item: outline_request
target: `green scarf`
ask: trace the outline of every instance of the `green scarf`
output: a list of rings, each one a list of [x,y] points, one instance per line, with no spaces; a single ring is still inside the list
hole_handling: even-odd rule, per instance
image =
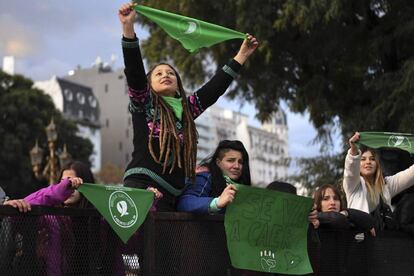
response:
[[[137,230],[145,220],[154,200],[154,193],[149,191],[115,185],[102,185],[83,183],[77,190],[90,201],[104,218],[124,243],[126,243],[129,239]]]
[[[217,25],[206,22],[196,19],[144,6],[140,5],[136,5],[134,8],[135,10],[160,26],[168,35],[177,40],[183,45],[183,47],[192,53],[196,52],[200,47],[210,47],[210,46],[223,41],[231,39],[245,39],[246,35],[243,33]]]
[[[225,180],[227,185],[232,184],[239,185],[243,185],[241,184],[236,182],[226,175],[223,174],[223,176]]]
[[[178,118],[181,122],[182,118],[183,109],[182,102],[182,97],[178,98],[166,96],[162,96],[163,100],[171,107],[177,119]]]
[[[381,132],[360,132],[360,139],[356,143],[359,145],[364,145],[370,148],[374,148],[374,149],[386,147],[387,148],[398,148],[402,150],[406,151],[410,153],[414,153],[414,134],[401,133]]]

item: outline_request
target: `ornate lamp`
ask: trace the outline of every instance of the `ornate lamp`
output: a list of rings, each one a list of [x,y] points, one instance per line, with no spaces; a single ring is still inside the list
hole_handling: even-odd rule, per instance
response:
[[[40,168],[42,163],[43,151],[38,145],[37,140],[35,146],[30,152],[32,168],[36,178],[40,180],[41,179],[48,179],[49,185],[56,183],[59,171],[58,157],[62,166],[71,160],[71,155],[67,152],[66,145],[64,147],[64,151],[56,158],[55,146],[58,136],[56,126],[52,117],[50,124],[45,128],[48,141],[49,154],[47,157],[46,164],[41,174],[40,172],[41,170]]]
[[[67,150],[67,147],[65,143],[64,145],[63,152],[58,155],[59,159],[59,161],[61,168],[65,166],[72,160],[71,156]]]
[[[38,145],[38,140],[36,140],[36,142],[35,146],[31,149],[30,153],[30,157],[32,166],[32,169],[34,173],[36,178],[41,178],[40,169],[40,167],[42,163],[43,155],[43,151]]]

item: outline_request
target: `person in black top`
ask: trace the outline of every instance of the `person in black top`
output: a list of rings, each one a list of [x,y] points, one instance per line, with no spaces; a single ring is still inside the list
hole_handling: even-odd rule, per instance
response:
[[[225,65],[203,86],[187,98],[180,77],[176,70],[170,65],[164,62],[154,66],[146,75],[137,39],[134,29],[134,23],[137,15],[131,2],[121,6],[118,12],[123,31],[123,37],[122,42],[126,77],[129,89],[130,102],[129,107],[132,117],[134,131],[132,160],[128,165],[124,177],[124,185],[129,187],[144,188],[152,186],[160,191],[164,195],[158,203],[158,210],[171,211],[175,209],[175,200],[180,194],[185,184],[185,176],[194,180],[197,152],[197,133],[194,121],[204,110],[216,102],[229,86],[246,60],[258,48],[258,41],[249,34],[243,42],[236,56]]]
[[[326,184],[321,186],[315,191],[314,196],[315,205],[318,212],[318,219],[321,226],[338,229],[344,229],[355,228],[356,230],[369,231],[375,236],[375,232],[373,229],[375,223],[373,217],[369,214],[359,210],[349,208],[347,209],[343,208],[343,205],[339,191],[334,185]]]

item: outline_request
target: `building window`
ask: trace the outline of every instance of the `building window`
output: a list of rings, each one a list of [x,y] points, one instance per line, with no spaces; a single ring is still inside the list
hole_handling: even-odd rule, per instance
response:
[[[109,119],[106,119],[105,125],[108,129],[109,127]]]
[[[85,97],[81,92],[77,92],[76,96],[79,103],[79,104],[83,105],[85,102]]]
[[[92,95],[89,95],[88,100],[90,106],[94,108],[97,106],[97,102],[96,98]]]
[[[78,118],[82,119],[83,117],[83,111],[82,110],[78,110]]]
[[[105,93],[108,93],[109,89],[109,85],[107,84],[105,84],[104,89]]]
[[[64,95],[67,101],[69,101],[69,102],[73,100],[73,94],[71,90],[69,89],[65,89],[64,91]]]

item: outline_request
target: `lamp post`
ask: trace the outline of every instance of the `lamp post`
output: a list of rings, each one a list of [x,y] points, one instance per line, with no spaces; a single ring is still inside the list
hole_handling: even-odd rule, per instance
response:
[[[64,166],[71,158],[70,154],[67,152],[66,145],[64,145],[64,149],[62,153],[57,156],[55,149],[56,142],[58,137],[56,127],[52,118],[50,123],[45,129],[48,141],[48,145],[49,153],[46,159],[45,169],[41,170],[41,166],[43,157],[43,150],[38,145],[38,140],[35,145],[30,152],[32,168],[36,178],[40,180],[43,179],[47,179],[49,186],[57,182],[59,170],[58,157],[60,162],[60,166]]]

